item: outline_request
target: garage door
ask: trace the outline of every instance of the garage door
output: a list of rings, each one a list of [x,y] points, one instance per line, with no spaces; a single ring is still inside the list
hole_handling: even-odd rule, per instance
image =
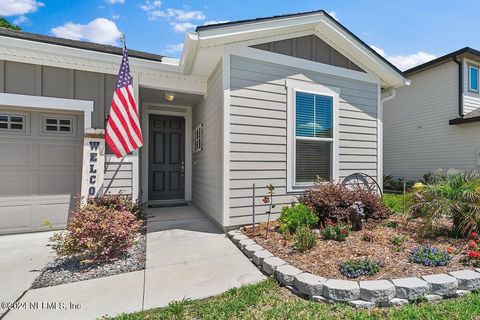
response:
[[[80,193],[81,181],[81,170],[83,143],[83,115],[73,113],[35,111],[18,109],[7,109],[0,107],[0,234],[18,233],[44,230],[49,228],[45,225],[46,221],[56,229],[65,227],[69,211],[73,208],[75,201],[75,196]]]

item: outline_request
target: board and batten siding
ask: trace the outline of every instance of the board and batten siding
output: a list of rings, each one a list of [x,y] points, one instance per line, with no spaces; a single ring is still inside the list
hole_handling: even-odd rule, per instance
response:
[[[287,192],[287,111],[286,78],[318,83],[328,86],[340,88],[339,123],[339,169],[340,180],[352,173],[363,172],[377,178],[377,108],[378,100],[377,85],[345,78],[332,76],[235,56],[231,56],[230,103],[230,226],[252,223],[252,184],[256,183],[256,213],[257,221],[265,221],[268,207],[261,199],[267,194],[266,184],[272,183],[276,187],[274,201],[278,206],[274,209],[272,218],[277,217],[283,205],[288,205],[296,200],[296,194]]]
[[[105,128],[105,117],[109,110],[117,76],[107,74],[90,72],[9,61],[0,60],[0,92],[7,93],[40,96],[71,99],[88,100],[94,102],[94,111],[92,115],[92,128]],[[107,155],[105,178],[104,184],[105,192],[114,194],[119,193],[131,195],[133,183],[132,176],[132,163],[128,159],[123,162],[115,162],[110,165],[109,159],[112,155]]]
[[[474,123],[458,125],[448,125],[450,120],[458,117],[458,66],[453,62],[449,62],[408,77],[412,80],[411,86],[397,89],[395,98],[384,103],[384,171],[386,175],[415,180],[421,179],[424,174],[431,172],[438,168],[478,169],[477,156],[480,146],[480,127],[478,122]]]
[[[223,197],[222,182],[222,149],[223,120],[222,116],[223,96],[222,68],[220,64],[207,83],[207,95],[201,98],[192,109],[192,132],[198,125],[203,124],[203,150],[193,153],[192,158],[193,163],[192,176],[192,202],[200,209],[207,214],[220,225],[223,225],[222,195]]]

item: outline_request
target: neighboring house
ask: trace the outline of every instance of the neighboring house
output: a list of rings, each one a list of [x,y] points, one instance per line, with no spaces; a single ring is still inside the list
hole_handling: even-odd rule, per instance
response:
[[[187,34],[180,60],[130,50],[130,60],[140,112],[145,145],[140,151],[118,160],[107,153],[104,193],[125,193],[143,202],[190,201],[224,228],[252,222],[252,184],[257,184],[257,221],[265,221],[267,207],[262,201],[268,182],[276,186],[274,202],[280,204],[273,213],[279,213],[282,204],[290,204],[296,195],[318,176],[337,181],[354,172],[364,172],[382,181],[382,121],[381,90],[405,86],[406,81],[402,73],[323,11],[304,13],[203,26]],[[43,230],[42,220],[47,219],[56,227],[64,227],[73,198],[80,190],[83,128],[103,128],[121,58],[120,48],[6,30],[0,30],[0,233],[8,233]]]
[[[385,174],[401,178],[420,180],[424,174],[433,172],[436,168],[454,168],[465,170],[480,169],[480,105],[479,82],[480,52],[467,47],[441,57],[411,69],[404,72],[405,76],[412,81],[410,86],[395,90],[395,98],[384,103],[384,127],[389,129],[384,130],[384,160]]]

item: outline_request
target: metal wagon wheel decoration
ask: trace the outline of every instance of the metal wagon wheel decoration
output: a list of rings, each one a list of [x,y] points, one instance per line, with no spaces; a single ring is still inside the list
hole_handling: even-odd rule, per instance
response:
[[[359,172],[350,175],[344,178],[342,185],[352,188],[357,189],[364,189],[371,193],[380,194],[380,196],[383,196],[382,190],[377,182],[374,178],[367,174]]]

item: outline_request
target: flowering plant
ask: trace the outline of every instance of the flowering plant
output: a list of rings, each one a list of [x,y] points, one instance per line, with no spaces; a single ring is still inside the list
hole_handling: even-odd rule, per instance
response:
[[[413,249],[410,258],[410,262],[421,264],[425,266],[432,266],[434,267],[447,265],[450,261],[452,257],[446,252],[435,247],[427,246],[422,246]]]
[[[468,246],[468,251],[467,255],[468,259],[469,259],[476,263],[480,260],[480,248],[478,234],[477,232],[471,232],[469,238],[468,240],[467,238]]]
[[[340,263],[339,268],[341,274],[349,278],[356,278],[363,275],[372,275],[378,272],[382,265],[379,261],[374,261],[368,258],[364,258],[362,259],[354,259],[345,261]]]
[[[350,229],[346,226],[339,224],[335,225],[329,225],[324,228],[321,232],[322,237],[326,240],[344,241],[350,234]]]

